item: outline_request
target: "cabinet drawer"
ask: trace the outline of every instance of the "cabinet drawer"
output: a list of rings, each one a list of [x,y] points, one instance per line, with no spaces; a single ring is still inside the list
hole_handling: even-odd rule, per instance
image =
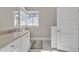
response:
[[[14,41],[0,49],[0,52],[10,52],[15,49],[18,45],[19,41],[18,43],[18,40],[16,40]]]

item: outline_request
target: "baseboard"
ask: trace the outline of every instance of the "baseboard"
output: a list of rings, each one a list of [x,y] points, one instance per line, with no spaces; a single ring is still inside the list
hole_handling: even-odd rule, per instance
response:
[[[51,38],[49,37],[32,37],[31,40],[51,40]]]

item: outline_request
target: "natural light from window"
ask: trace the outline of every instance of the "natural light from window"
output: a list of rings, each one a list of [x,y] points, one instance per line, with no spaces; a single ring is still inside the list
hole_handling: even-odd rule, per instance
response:
[[[19,14],[18,11],[15,11],[14,14],[14,26],[19,26],[17,25],[24,26],[29,26],[27,27],[33,26],[31,27],[35,26],[39,26],[39,11],[29,11],[23,12],[25,11],[20,10]]]

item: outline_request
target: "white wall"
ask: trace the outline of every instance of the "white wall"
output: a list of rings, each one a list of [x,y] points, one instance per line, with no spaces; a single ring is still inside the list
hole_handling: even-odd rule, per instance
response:
[[[17,9],[18,8],[12,7],[0,7],[0,31],[10,28],[12,28],[14,24],[14,16],[13,11]]]
[[[40,11],[40,18],[39,23],[39,27],[33,27],[29,28],[31,32],[31,37],[36,37],[34,38],[38,37],[36,38],[42,37],[40,38],[46,37],[44,38],[52,36],[51,35],[51,28],[52,24],[54,26],[56,26],[56,8],[52,7],[29,7],[25,9],[30,10],[35,10],[33,11],[37,10]]]

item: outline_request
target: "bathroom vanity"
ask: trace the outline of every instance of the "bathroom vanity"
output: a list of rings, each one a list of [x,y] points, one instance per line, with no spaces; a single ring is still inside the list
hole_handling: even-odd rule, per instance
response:
[[[30,48],[30,32],[26,30],[26,31],[15,32],[3,34],[0,35],[0,52],[28,52]]]

